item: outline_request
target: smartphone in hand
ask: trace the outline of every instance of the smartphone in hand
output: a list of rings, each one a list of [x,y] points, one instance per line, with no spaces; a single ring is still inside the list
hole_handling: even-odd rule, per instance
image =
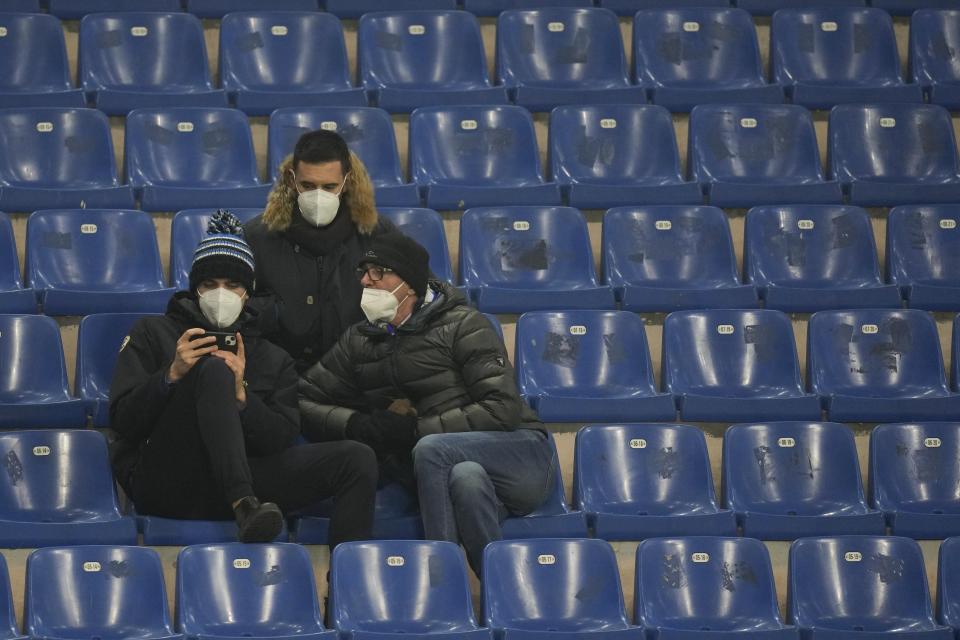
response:
[[[211,331],[207,331],[203,334],[196,335],[193,339],[209,337],[215,337],[218,350],[228,351],[235,354],[238,352],[238,342],[236,333],[232,332]]]

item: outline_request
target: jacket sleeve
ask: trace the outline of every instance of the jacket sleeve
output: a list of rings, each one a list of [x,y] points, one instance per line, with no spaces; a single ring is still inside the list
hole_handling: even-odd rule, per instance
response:
[[[300,418],[297,397],[297,389],[298,377],[294,368],[294,361],[284,351],[273,389],[266,393],[248,390],[246,406],[240,415],[248,454],[254,456],[264,456],[279,453],[292,445],[300,432]]]
[[[351,362],[351,349],[356,329],[348,329],[322,359],[306,371],[301,378],[298,386],[302,433],[308,441],[317,442],[344,439],[347,421],[359,409],[363,408],[361,401],[362,397]]]
[[[111,427],[123,438],[138,442],[149,437],[169,398],[172,388],[164,379],[170,364],[151,339],[149,330],[145,320],[140,320],[133,327],[118,355],[110,391],[110,415]]]
[[[421,437],[429,434],[471,431],[514,430],[522,420],[524,404],[516,388],[512,369],[502,342],[489,321],[480,312],[470,311],[455,330],[452,355],[472,402],[461,407],[449,410],[437,415],[425,416],[418,421],[418,433]]]

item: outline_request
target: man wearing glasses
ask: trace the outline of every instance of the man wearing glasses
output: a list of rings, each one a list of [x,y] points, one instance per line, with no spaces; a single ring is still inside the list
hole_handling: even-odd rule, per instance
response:
[[[479,576],[484,545],[501,537],[500,524],[507,515],[526,515],[542,503],[557,471],[552,447],[543,424],[519,396],[504,345],[487,318],[467,305],[462,295],[450,285],[429,278],[428,252],[413,240],[395,231],[377,236],[359,264],[357,274],[363,289],[360,305],[366,320],[350,327],[331,350],[301,377],[299,388],[302,433],[311,441],[350,439],[366,443],[377,453],[382,473],[395,474],[400,466],[413,467],[426,538],[464,543],[471,567]]]

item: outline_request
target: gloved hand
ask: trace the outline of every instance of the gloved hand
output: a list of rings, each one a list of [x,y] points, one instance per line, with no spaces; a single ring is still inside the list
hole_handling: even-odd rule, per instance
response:
[[[383,447],[388,450],[411,450],[417,439],[416,431],[417,421],[416,415],[402,415],[389,410],[376,410],[370,415],[378,431]]]
[[[368,445],[378,454],[382,453],[384,449],[384,444],[381,434],[381,430],[377,425],[371,415],[366,414],[359,412],[355,412],[348,420],[345,430],[345,434],[348,439],[357,441]]]

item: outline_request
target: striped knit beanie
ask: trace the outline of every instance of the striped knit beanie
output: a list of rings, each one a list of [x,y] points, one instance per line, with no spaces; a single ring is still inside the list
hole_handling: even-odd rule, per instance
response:
[[[245,240],[241,221],[228,211],[220,209],[214,213],[207,227],[207,236],[200,241],[194,253],[189,282],[191,291],[195,291],[203,280],[215,278],[225,278],[242,283],[249,293],[253,290],[255,267],[253,252]]]

